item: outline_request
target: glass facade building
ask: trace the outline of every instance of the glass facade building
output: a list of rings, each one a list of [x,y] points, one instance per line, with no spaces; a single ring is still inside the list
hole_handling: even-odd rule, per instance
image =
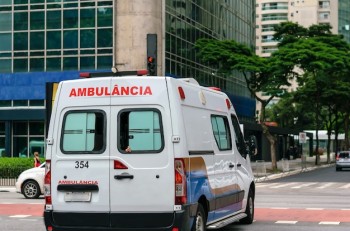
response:
[[[62,80],[77,78],[79,70],[109,70],[112,65],[113,53],[113,10],[114,0],[1,0],[0,5],[0,132],[0,156],[26,157],[32,155],[37,150],[42,156],[45,136],[45,82],[58,82]]]
[[[219,75],[215,70],[200,62],[196,56],[194,45],[197,39],[202,38],[225,40],[234,40],[250,47],[255,51],[255,0],[213,0],[209,1],[205,0],[166,0],[166,28],[166,43],[165,54],[166,63],[165,67],[166,73],[179,77],[193,77],[202,85],[219,87],[228,94],[232,93],[232,101],[238,109],[241,119],[247,119],[255,114],[255,102],[251,97],[243,77],[240,73],[235,72],[228,76]]]
[[[46,83],[78,78],[80,71],[109,71],[114,64],[115,49],[114,42],[116,31],[116,17],[115,12],[116,2],[112,0],[0,0],[0,7],[0,157],[31,157],[34,151],[39,151],[43,155],[44,142],[46,134],[45,115],[46,96],[45,89]],[[229,95],[240,117],[246,120],[254,119],[255,113],[255,101],[250,95],[246,87],[243,76],[238,73],[226,76],[221,75],[204,63],[199,62],[193,46],[198,38],[227,39],[233,39],[254,49],[255,45],[255,0],[157,0],[165,4],[164,20],[165,48],[165,75],[176,77],[193,77],[202,85],[219,87]]]
[[[349,43],[350,43],[350,1],[348,0],[338,0],[339,9],[338,14],[339,23],[338,21],[339,28],[338,29],[339,34],[340,34],[344,35],[344,39]]]

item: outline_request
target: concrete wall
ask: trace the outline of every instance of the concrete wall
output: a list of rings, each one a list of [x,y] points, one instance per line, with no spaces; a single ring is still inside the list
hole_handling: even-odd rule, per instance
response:
[[[158,45],[157,46],[158,53],[157,54],[157,72],[159,76],[164,74],[163,66],[164,60],[164,47],[163,49],[165,31],[164,33],[164,18],[165,0],[116,0],[115,5],[116,9],[115,24],[114,50],[115,48],[114,62],[119,71],[147,69],[147,34],[157,34]]]

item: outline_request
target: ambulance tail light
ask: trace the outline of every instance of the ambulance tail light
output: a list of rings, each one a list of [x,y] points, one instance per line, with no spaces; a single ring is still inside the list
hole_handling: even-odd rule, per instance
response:
[[[51,190],[51,160],[46,160],[45,166],[45,170],[44,187],[44,191],[45,201],[46,205],[52,205]]]
[[[185,170],[184,160],[180,158],[179,159],[175,159],[174,165],[175,169],[175,204],[178,205],[182,205],[187,203],[187,182]]]

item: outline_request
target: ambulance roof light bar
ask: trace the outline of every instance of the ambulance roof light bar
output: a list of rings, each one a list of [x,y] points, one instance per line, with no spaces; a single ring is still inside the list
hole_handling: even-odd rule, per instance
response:
[[[105,77],[112,77],[125,76],[129,76],[133,75],[140,76],[148,75],[148,70],[138,70],[136,71],[127,71],[111,72],[82,72],[78,75],[82,78],[88,78]]]

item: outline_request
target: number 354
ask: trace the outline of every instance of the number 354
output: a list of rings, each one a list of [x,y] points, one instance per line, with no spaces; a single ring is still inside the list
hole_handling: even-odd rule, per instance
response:
[[[89,162],[87,161],[75,161],[75,167],[76,169],[81,168],[79,169],[85,168],[89,168]]]

